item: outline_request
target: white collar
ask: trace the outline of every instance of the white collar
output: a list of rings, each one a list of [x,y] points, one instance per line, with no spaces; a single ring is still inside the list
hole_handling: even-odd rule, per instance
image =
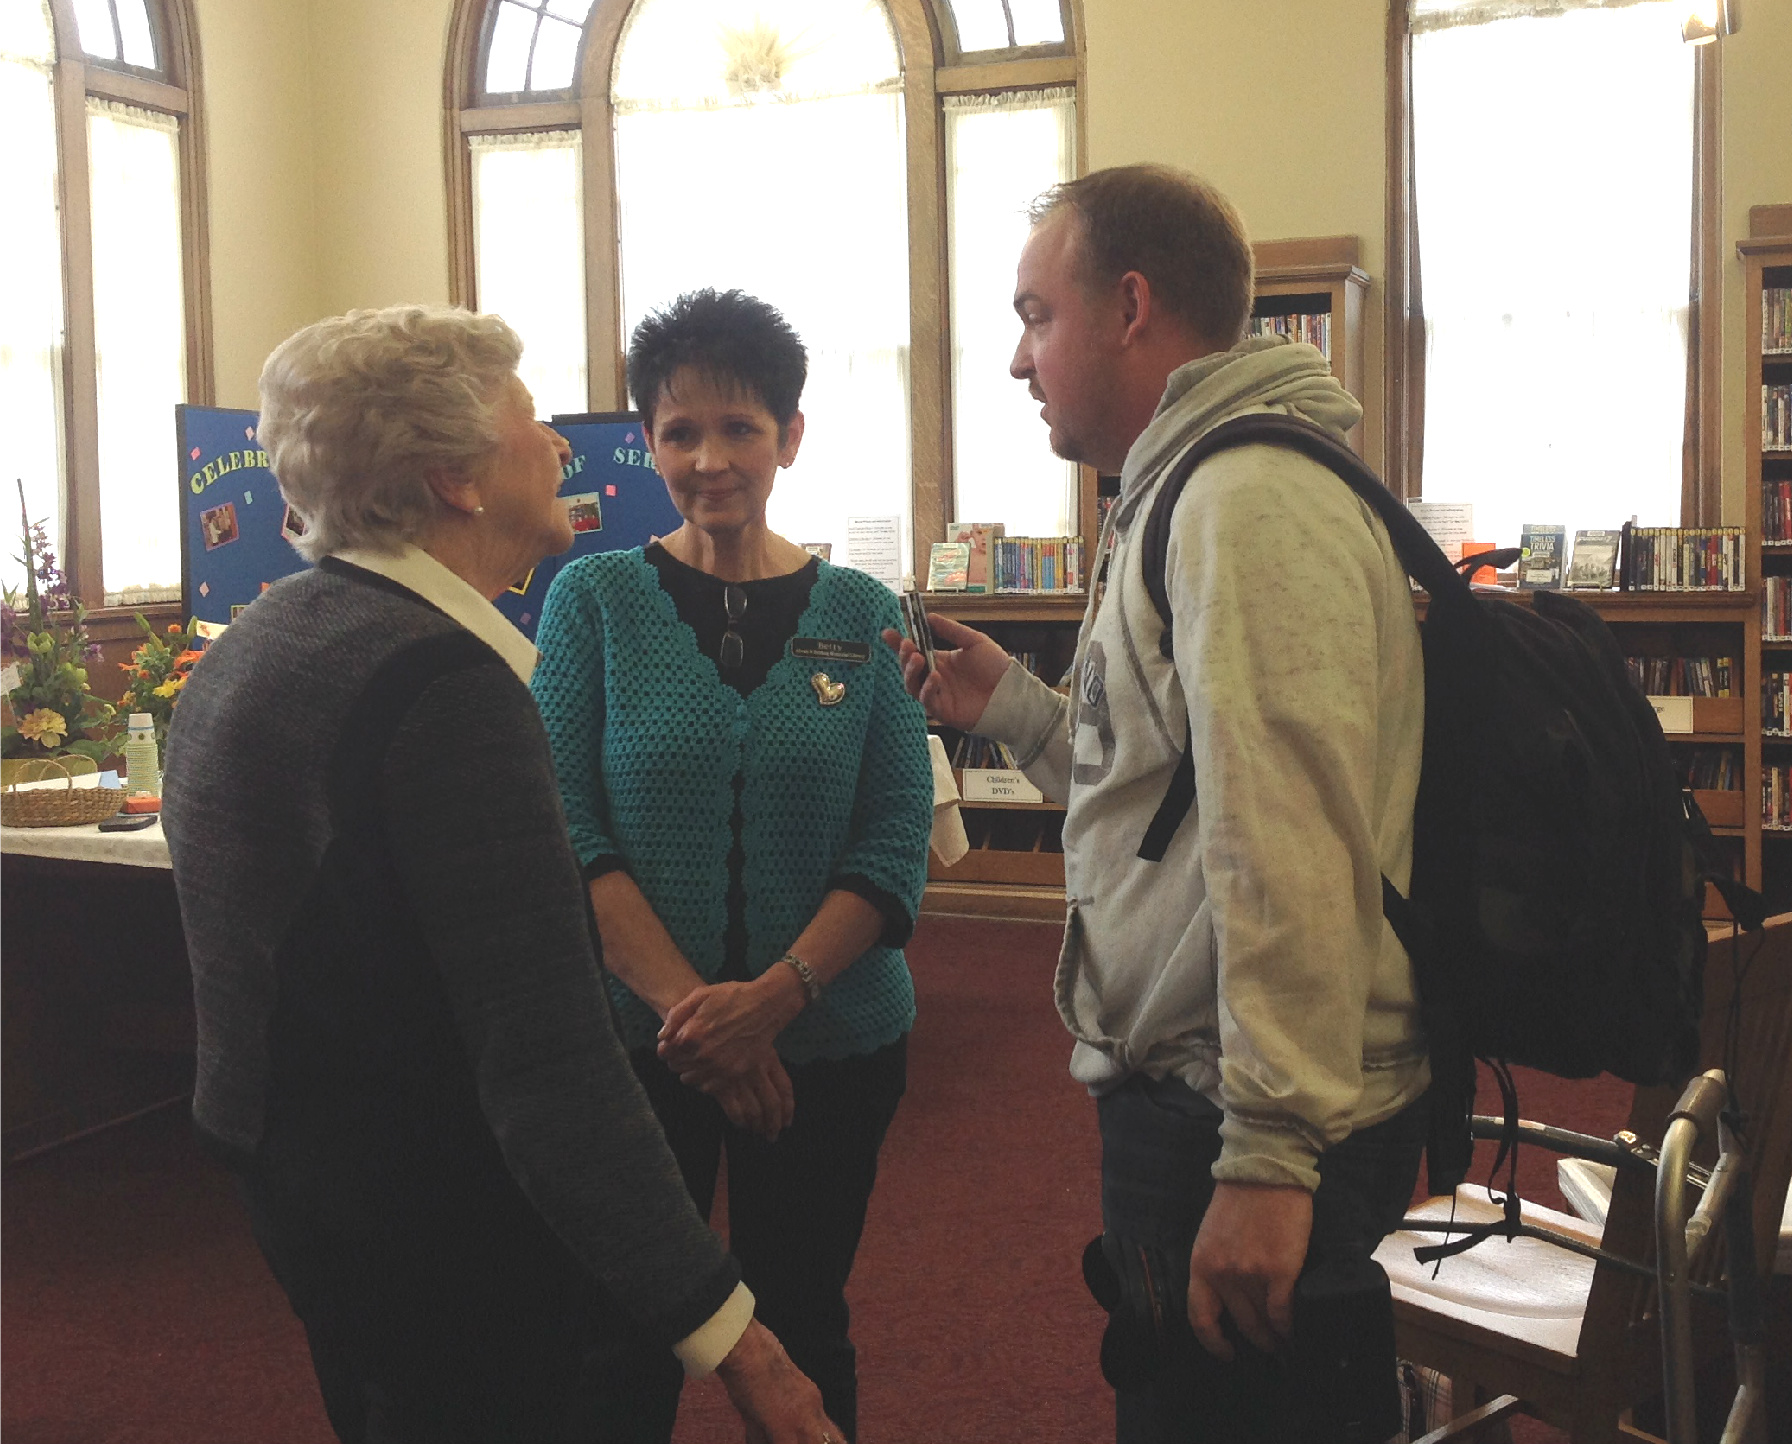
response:
[[[538,651],[494,606],[469,583],[421,548],[405,543],[398,552],[390,553],[353,548],[331,554],[338,560],[389,579],[437,608],[495,650],[527,686],[538,659]]]

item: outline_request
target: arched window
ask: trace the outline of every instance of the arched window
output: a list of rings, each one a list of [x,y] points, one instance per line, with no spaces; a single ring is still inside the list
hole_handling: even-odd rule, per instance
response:
[[[0,107],[10,144],[0,150],[0,207],[9,217],[0,238],[0,449],[4,478],[23,481],[29,516],[48,521],[65,571],[90,607],[178,599],[180,578],[178,499],[172,483],[175,403],[210,400],[211,373],[193,31],[181,0],[12,0],[0,21]],[[7,582],[20,580],[14,543],[3,546]],[[15,537],[17,524],[7,522],[0,537]]]
[[[1077,169],[1079,63],[1070,0],[530,0],[461,0],[451,44],[449,169],[456,299],[507,316],[526,339],[524,374],[544,411],[611,410],[627,404],[622,359],[628,331],[648,311],[697,286],[742,287],[778,305],[802,334],[811,356],[803,453],[773,495],[772,524],[797,541],[842,543],[849,516],[899,516],[916,572],[950,520],[1001,522],[1012,535],[1092,532],[1078,471],[1051,456],[1034,406],[1006,370],[1019,331],[1009,302],[1028,200]]]

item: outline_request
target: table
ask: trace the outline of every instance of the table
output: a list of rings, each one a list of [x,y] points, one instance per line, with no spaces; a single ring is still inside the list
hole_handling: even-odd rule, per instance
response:
[[[0,1150],[9,1161],[189,1095],[194,1071],[194,1032],[190,977],[166,842],[159,823],[136,833],[100,833],[96,825],[44,828],[0,827],[0,896],[5,912],[5,946],[0,959]]]

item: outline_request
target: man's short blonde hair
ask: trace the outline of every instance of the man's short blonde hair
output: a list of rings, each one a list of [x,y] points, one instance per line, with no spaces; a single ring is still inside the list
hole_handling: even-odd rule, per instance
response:
[[[1085,286],[1109,287],[1131,270],[1145,276],[1158,307],[1178,319],[1206,344],[1227,350],[1241,339],[1253,301],[1254,257],[1242,219],[1231,203],[1212,185],[1188,173],[1166,166],[1142,164],[1104,169],[1051,188],[1034,203],[1029,214],[1035,226],[1060,210],[1072,210],[1082,221],[1078,263]]]
[[[521,356],[522,340],[501,318],[448,307],[403,305],[353,312],[310,324],[279,345],[265,363],[259,382],[261,405],[259,438],[286,499],[305,522],[305,535],[294,544],[309,561],[349,547],[388,551],[423,538],[440,507],[426,479],[431,473],[470,474],[486,462],[498,445],[496,410]]]

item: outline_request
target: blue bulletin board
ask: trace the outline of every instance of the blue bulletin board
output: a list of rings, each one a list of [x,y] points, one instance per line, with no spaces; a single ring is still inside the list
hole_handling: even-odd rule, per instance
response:
[[[227,624],[274,581],[307,566],[288,539],[303,524],[288,510],[257,439],[258,414],[249,410],[183,405],[176,407],[182,502],[182,587],[185,612],[211,630]],[[594,552],[632,548],[675,530],[682,523],[649,456],[635,412],[554,416],[552,423],[573,449],[560,490],[574,520],[575,541],[568,553],[546,559],[497,600],[498,609],[532,640],[548,588],[565,563]]]

